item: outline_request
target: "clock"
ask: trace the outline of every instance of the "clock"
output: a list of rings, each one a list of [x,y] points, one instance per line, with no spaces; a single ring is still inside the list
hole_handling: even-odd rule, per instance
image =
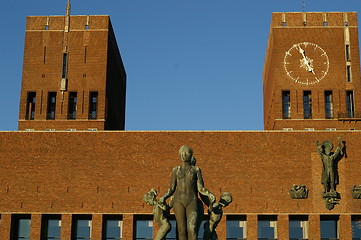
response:
[[[302,42],[293,45],[285,54],[284,61],[284,68],[288,76],[296,83],[300,84],[309,85],[318,83],[327,75],[329,68],[329,59],[326,52],[319,46],[317,44],[308,42]]]

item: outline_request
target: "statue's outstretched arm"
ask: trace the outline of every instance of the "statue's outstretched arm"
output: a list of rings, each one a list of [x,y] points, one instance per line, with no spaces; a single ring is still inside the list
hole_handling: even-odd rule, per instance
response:
[[[175,191],[177,182],[177,172],[178,168],[176,166],[174,169],[173,167],[172,173],[170,187],[166,192],[163,197],[161,197],[159,201],[163,203],[164,203],[166,199],[167,199],[171,196],[172,196]]]
[[[334,154],[336,155],[334,156],[337,156],[342,157],[344,153],[343,152],[342,142],[340,137],[338,137],[338,145],[336,150]]]
[[[208,196],[209,199],[212,206],[213,201],[214,203],[215,201],[215,197],[208,189],[204,187],[204,184],[201,171],[198,167],[197,169],[197,188],[199,193],[203,195]]]
[[[316,142],[318,154],[322,157],[322,144],[319,143],[319,141]]]

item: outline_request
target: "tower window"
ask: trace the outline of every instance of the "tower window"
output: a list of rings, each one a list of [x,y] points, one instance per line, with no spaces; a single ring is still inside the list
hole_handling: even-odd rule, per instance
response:
[[[26,115],[25,119],[28,120],[34,120],[35,116],[36,92],[28,92],[27,101],[26,111]]]
[[[346,50],[345,48],[346,52],[346,61],[348,61],[349,63],[350,59],[350,45],[348,44],[346,44]]]
[[[323,23],[324,28],[325,27],[329,25],[328,24],[325,20]]]
[[[311,91],[304,91],[303,94],[303,102],[304,114],[304,118],[307,119],[311,119],[312,117],[312,104]]]
[[[347,76],[347,81],[350,82],[352,81],[351,74],[351,66],[349,65],[346,66]]]
[[[47,118],[48,120],[52,120],[55,119],[56,100],[56,92],[49,92],[48,95],[48,99],[47,114]]]
[[[90,92],[89,105],[89,119],[97,119],[97,112],[98,96],[98,92]]]
[[[291,116],[291,110],[290,95],[290,91],[283,91],[282,94],[282,101],[283,117],[285,119],[289,119]]]
[[[68,108],[68,119],[76,119],[77,103],[77,92],[71,92],[69,93]]]
[[[325,91],[325,117],[326,119],[330,119],[333,118],[333,100],[332,91]]]
[[[354,117],[354,100],[353,91],[347,91],[346,93],[346,97],[347,117],[352,118]]]
[[[62,73],[62,77],[63,79],[66,78],[67,72],[68,54],[66,53],[64,53],[63,56],[63,62]]]

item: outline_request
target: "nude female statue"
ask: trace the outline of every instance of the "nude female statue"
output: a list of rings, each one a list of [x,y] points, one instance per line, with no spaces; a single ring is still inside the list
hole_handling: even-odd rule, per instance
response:
[[[159,201],[164,203],[166,199],[173,195],[174,196],[172,200],[173,210],[175,214],[177,224],[179,240],[197,240],[197,225],[198,207],[197,203],[198,199],[198,192],[203,195],[208,196],[210,202],[213,204],[215,200],[215,196],[205,188],[200,168],[192,165],[191,159],[192,161],[193,152],[191,148],[187,146],[182,146],[179,150],[180,157],[182,161],[182,165],[174,168],[173,167],[170,187],[162,198]]]

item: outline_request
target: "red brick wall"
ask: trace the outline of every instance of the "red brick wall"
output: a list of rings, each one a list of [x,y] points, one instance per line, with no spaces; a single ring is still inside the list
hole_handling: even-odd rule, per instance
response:
[[[273,13],[270,33],[264,71],[264,115],[265,129],[269,130],[287,128],[289,127],[300,130],[309,127],[321,130],[334,126],[338,129],[360,128],[360,121],[343,122],[339,122],[331,120],[325,120],[330,125],[326,128],[322,122],[318,119],[325,119],[324,95],[324,91],[333,90],[333,106],[334,118],[337,119],[338,112],[346,113],[346,90],[354,90],[355,112],[361,113],[361,106],[358,101],[361,97],[360,66],[357,15],[356,13],[316,13],[305,13],[306,27],[303,23],[304,18],[302,13]],[[329,62],[329,69],[328,73],[321,82],[310,85],[304,85],[296,83],[287,75],[284,66],[284,60],[285,54],[293,45],[302,42],[309,42],[317,44],[328,54]],[[294,124],[290,121],[282,121],[282,91],[290,91],[291,99],[291,119],[304,119],[303,112],[303,91],[312,91],[312,117],[315,121],[308,122],[307,120],[305,125],[301,120]],[[348,29],[350,33],[350,46],[352,82],[348,84],[346,76],[345,43],[345,21],[348,21]],[[284,19],[286,23],[286,27],[281,26]],[[328,25],[322,26],[325,19]],[[308,126],[308,123],[312,123],[312,126]]]
[[[323,131],[305,132],[301,131],[289,132],[276,131],[250,132],[167,132],[0,132],[0,192],[2,196],[0,203],[1,220],[7,222],[7,213],[13,213],[104,214],[123,214],[124,225],[132,228],[132,214],[151,214],[152,209],[141,200],[144,194],[152,188],[158,189],[161,196],[169,186],[171,169],[180,163],[178,152],[179,147],[184,144],[191,146],[197,159],[197,165],[201,168],[206,186],[219,198],[221,193],[227,191],[232,193],[234,201],[230,206],[224,209],[225,214],[241,214],[247,215],[249,237],[256,235],[255,223],[252,219],[259,214],[279,215],[279,239],[287,239],[287,215],[292,214],[310,215],[310,223],[321,214],[335,214],[346,216],[360,213],[361,200],[351,198],[351,186],[360,184],[361,165],[359,158],[361,151],[358,143],[361,133],[357,131],[345,131],[331,132]],[[326,210],[322,196],[321,174],[322,164],[317,152],[315,142],[330,139],[335,145],[338,135],[346,142],[347,158],[342,159],[339,165],[340,184],[336,190],[342,195],[340,203],[333,211]],[[290,198],[288,192],[293,184],[305,184],[310,191],[308,199],[296,200]],[[345,217],[341,217],[341,223],[348,228],[342,234],[349,234],[349,221],[342,222]],[[6,225],[0,228],[0,234],[7,236],[9,230]],[[311,225],[310,234],[316,236],[319,229]],[[225,229],[223,221],[219,227],[221,236]],[[133,233],[131,229],[123,229],[128,237]],[[100,236],[98,225],[94,230],[96,236]]]

